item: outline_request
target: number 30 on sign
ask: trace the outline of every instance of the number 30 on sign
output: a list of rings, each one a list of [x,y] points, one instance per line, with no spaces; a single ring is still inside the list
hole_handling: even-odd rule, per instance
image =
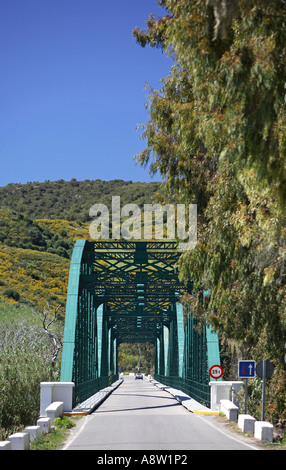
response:
[[[217,380],[218,379],[222,377],[223,373],[223,368],[219,365],[212,365],[209,369],[209,374],[212,378]]]

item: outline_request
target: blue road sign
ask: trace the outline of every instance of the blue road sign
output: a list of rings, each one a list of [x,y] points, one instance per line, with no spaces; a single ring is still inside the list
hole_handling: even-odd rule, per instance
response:
[[[252,360],[240,360],[238,364],[238,377],[241,378],[254,378],[256,374],[256,362]]]

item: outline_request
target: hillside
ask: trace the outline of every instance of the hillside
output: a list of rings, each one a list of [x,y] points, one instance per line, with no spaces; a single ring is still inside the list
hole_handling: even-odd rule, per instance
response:
[[[74,179],[68,182],[62,180],[53,182],[18,184],[11,184],[0,188],[0,299],[10,303],[25,303],[42,309],[47,301],[53,306],[60,303],[64,309],[66,297],[70,259],[74,244],[76,239],[89,239],[89,208],[96,203],[102,203],[111,208],[111,196],[116,195],[121,196],[121,205],[132,202],[141,206],[145,203],[150,203],[160,187],[160,183],[135,183],[116,180],[107,182],[99,180],[78,182]]]
[[[31,219],[64,219],[70,221],[86,222],[89,221],[89,210],[91,206],[97,203],[102,203],[111,208],[112,196],[120,196],[122,205],[129,203],[133,203],[142,207],[143,204],[152,202],[153,195],[160,190],[160,183],[155,182],[147,183],[118,180],[107,181],[97,180],[92,180],[79,181],[73,179],[70,181],[61,180],[52,182],[48,181],[40,183],[38,182],[30,182],[26,184],[9,184],[4,187],[0,187],[0,207],[12,209],[17,212],[24,214]]]

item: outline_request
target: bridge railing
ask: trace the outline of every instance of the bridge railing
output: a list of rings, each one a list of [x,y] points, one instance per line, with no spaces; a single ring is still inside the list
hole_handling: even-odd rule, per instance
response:
[[[177,376],[169,376],[154,374],[154,379],[163,384],[171,387],[175,389],[180,390],[195,400],[209,408],[211,400],[210,399],[210,386],[207,384],[197,382],[191,379],[184,378]]]

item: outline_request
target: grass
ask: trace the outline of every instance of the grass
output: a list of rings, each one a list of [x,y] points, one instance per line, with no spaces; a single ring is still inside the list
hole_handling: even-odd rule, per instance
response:
[[[69,431],[72,428],[76,425],[76,420],[81,418],[81,416],[77,416],[71,417],[63,416],[60,418],[56,418],[53,424],[51,433],[45,434],[39,439],[37,439],[30,444],[30,450],[61,450],[65,441],[68,437]]]

